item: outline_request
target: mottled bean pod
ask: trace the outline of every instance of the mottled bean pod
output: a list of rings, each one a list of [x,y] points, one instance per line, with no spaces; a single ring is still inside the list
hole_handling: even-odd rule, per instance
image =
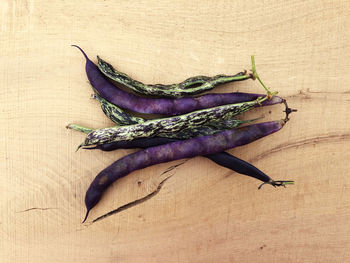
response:
[[[186,96],[198,94],[212,89],[219,84],[223,84],[236,81],[240,81],[248,79],[253,78],[253,74],[248,74],[245,70],[244,72],[240,72],[234,75],[217,75],[212,77],[202,76],[197,76],[189,78],[180,83],[167,85],[161,84],[145,84],[139,81],[133,79],[126,74],[116,70],[113,66],[97,56],[98,62],[98,68],[104,75],[110,79],[127,87],[138,93],[145,95],[158,96],[162,97],[175,98],[180,98]]]
[[[219,106],[218,107],[200,110],[182,115],[154,120],[149,120],[143,123],[125,126],[105,128],[96,130],[90,133],[79,147],[91,145],[107,143],[115,141],[124,141],[145,137],[153,137],[160,134],[172,134],[187,128],[193,129],[209,123],[219,119],[230,119],[234,122],[241,123],[242,121],[231,119],[235,116],[251,109],[254,107],[258,106],[268,98],[259,98],[255,101]],[[271,102],[276,98],[273,98],[267,102]],[[276,100],[280,103],[283,101]]]
[[[134,116],[128,113],[119,107],[113,104],[106,100],[96,93],[92,95],[92,99],[93,98],[100,102],[101,108],[102,110],[108,118],[118,125],[126,125],[142,123],[148,120],[143,118]],[[256,100],[265,96],[266,95],[260,94],[237,93],[237,97],[241,98],[242,102],[247,101],[252,101]],[[229,120],[225,120],[217,119],[211,123],[218,129],[224,129],[236,127],[231,125]],[[271,105],[282,102],[282,99],[276,96],[271,100],[269,100],[262,102],[261,106],[266,106]]]
[[[73,45],[79,49],[83,54],[86,60],[85,70],[88,78],[91,84],[98,94],[110,102],[125,109],[140,113],[161,114],[171,116],[178,115],[202,109],[214,107],[221,105],[232,104],[246,101],[238,98],[236,93],[210,94],[203,95],[195,98],[188,97],[175,99],[167,98],[148,98],[137,96],[120,89],[109,82],[106,78],[100,71],[96,65],[91,61],[80,47]],[[255,69],[255,65],[253,65],[253,76],[260,81]],[[270,91],[263,85],[267,91],[269,100],[272,96]]]

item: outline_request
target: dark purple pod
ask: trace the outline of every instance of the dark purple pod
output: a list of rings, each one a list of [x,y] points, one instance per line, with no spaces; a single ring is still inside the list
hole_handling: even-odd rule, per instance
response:
[[[267,175],[253,165],[226,152],[220,152],[222,153],[209,154],[204,156],[217,164],[238,173],[252,177],[266,183],[271,182],[272,185],[274,181]],[[137,139],[130,141],[121,141],[109,143],[98,145],[93,147],[85,148],[83,149],[99,149],[103,151],[113,151],[119,149],[129,149],[140,148],[144,149],[147,148],[161,145],[177,141],[179,141],[178,139],[174,139],[161,137],[154,137],[150,138],[143,138]]]
[[[213,154],[222,152],[228,149],[244,145],[271,134],[281,129],[285,125],[285,120],[281,120],[249,125],[241,128],[223,131],[212,135],[196,137],[191,139],[169,143],[167,144],[148,148],[128,155],[116,161],[99,173],[91,184],[86,193],[85,200],[87,211],[84,221],[86,220],[89,212],[99,201],[103,193],[112,183],[134,171],[140,169],[156,164],[172,161],[180,159]]]
[[[179,115],[201,109],[214,107],[222,105],[239,103],[247,101],[253,101],[260,97],[264,97],[267,95],[261,94],[255,94],[235,92],[234,93],[208,94],[196,97],[190,97],[174,99],[166,98],[147,98],[138,96],[120,89],[109,82],[103,74],[99,70],[97,66],[89,59],[85,53],[79,46],[74,45],[72,46],[76,47],[82,52],[86,59],[86,65],[85,67],[87,76],[91,84],[98,93],[105,99],[118,106],[135,112],[151,114],[160,114],[170,116]],[[263,101],[262,106],[277,104],[282,102],[282,98],[275,96],[269,100]]]

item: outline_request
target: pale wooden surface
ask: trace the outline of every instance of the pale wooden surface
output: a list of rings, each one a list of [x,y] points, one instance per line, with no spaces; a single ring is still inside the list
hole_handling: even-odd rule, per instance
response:
[[[350,64],[350,1],[127,1],[66,1],[0,0],[0,140],[0,262],[283,262],[350,262]],[[96,128],[111,125],[100,110],[98,104],[90,99],[91,90],[86,78],[82,55],[70,44],[79,44],[93,60],[98,53],[121,70],[146,83],[164,83],[177,82],[193,75],[205,74],[234,73],[250,66],[249,55],[255,53],[259,73],[267,84],[289,100],[290,106],[298,109],[284,129],[268,138],[230,152],[251,162],[276,179],[293,179],[297,184],[286,189],[274,189],[268,186],[258,191],[259,181],[235,174],[202,158],[192,159],[171,172],[174,176],[167,181],[159,194],[142,204],[88,226],[80,224],[85,212],[83,198],[90,181],[104,167],[132,150],[104,153],[97,151],[74,151],[84,135],[65,129],[65,125],[72,122]],[[180,161],[151,167],[134,173],[115,184],[91,213],[89,220],[153,191],[164,177],[162,171]],[[258,82],[248,81],[217,88],[218,92],[236,91],[263,92]],[[282,117],[282,106],[274,106],[266,120]],[[255,111],[245,117],[259,116],[261,112]]]

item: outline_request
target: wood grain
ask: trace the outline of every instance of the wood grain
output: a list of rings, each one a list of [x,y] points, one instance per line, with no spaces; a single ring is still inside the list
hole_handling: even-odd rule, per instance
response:
[[[0,262],[305,262],[350,262],[350,256],[350,61],[350,2],[345,0],[333,1],[320,0],[304,1],[131,1],[75,1],[1,0],[0,5],[0,138]],[[170,172],[173,176],[165,183],[159,193],[143,203],[92,224],[81,225],[85,210],[83,201],[85,192],[93,177],[104,167],[133,150],[105,153],[94,151],[74,151],[83,139],[83,135],[64,129],[67,124],[73,122],[95,128],[111,125],[95,101],[89,99],[91,92],[84,70],[84,60],[78,51],[69,46],[78,43],[92,59],[97,54],[109,61],[120,70],[146,83],[173,83],[194,75],[231,74],[250,67],[249,55],[255,53],[258,71],[265,82],[287,100],[297,111],[283,130],[260,141],[235,149],[230,152],[251,162],[275,179],[294,179],[297,185],[283,189],[274,189],[267,186],[257,192],[258,181],[235,174],[202,158],[193,158]],[[152,193],[164,178],[163,172],[178,161],[151,167],[135,172],[112,186],[89,216],[94,219],[122,205]],[[242,91],[263,92],[257,82],[247,81],[216,88],[216,92]],[[282,107],[278,105],[265,110],[248,113],[244,117],[259,116],[263,111],[267,119],[281,118]]]

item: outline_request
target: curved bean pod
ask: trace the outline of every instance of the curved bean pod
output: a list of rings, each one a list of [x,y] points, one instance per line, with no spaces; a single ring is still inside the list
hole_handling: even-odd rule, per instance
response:
[[[142,123],[146,121],[146,119],[139,117],[134,116],[130,114],[129,114],[122,109],[115,105],[109,102],[99,95],[99,94],[96,93],[92,95],[92,99],[93,98],[100,102],[101,108],[105,115],[111,120],[115,123],[119,125],[128,125],[133,124]]]
[[[151,147],[128,155],[118,160],[100,172],[92,182],[86,193],[85,200],[87,211],[84,221],[86,220],[90,210],[98,203],[103,193],[112,183],[134,171],[156,164],[167,162],[180,159],[211,154],[219,153],[225,150],[247,144],[280,130],[285,124],[284,120],[254,124],[240,128],[221,132],[211,135],[198,137],[182,141],[174,142],[159,146]]]
[[[274,186],[283,186],[286,184],[293,182],[294,181],[277,181],[273,180],[267,175],[253,165],[226,152],[220,152],[222,153],[211,154],[202,156],[209,159],[219,165],[227,168],[235,172],[252,177],[266,183],[270,184]],[[147,148],[161,145],[173,142],[178,141],[178,139],[167,138],[161,137],[154,137],[150,138],[143,138],[137,139],[130,141],[121,141],[110,143],[103,144],[92,147],[84,147],[84,149],[90,150],[94,149],[98,149],[104,151],[113,151],[119,149],[129,149],[140,148],[144,149]],[[89,133],[94,130],[92,129],[73,124],[71,124],[66,127],[72,129],[85,133]],[[258,187],[260,189],[262,185]],[[288,118],[285,119],[287,122]]]
[[[222,152],[218,153],[205,155],[203,157],[207,158],[217,164],[240,174],[252,177],[265,183],[270,184],[273,186],[283,186],[287,184],[292,184],[293,181],[276,181],[256,167],[248,162],[241,159],[226,152]],[[132,141],[123,141],[98,145],[94,147],[84,148],[90,150],[94,149],[98,149],[104,151],[113,151],[119,149],[129,149],[140,148],[144,149],[169,143],[174,142],[179,140],[169,138],[157,137],[147,138],[136,139]],[[259,188],[260,189],[262,185],[260,185]]]
[[[175,98],[180,98],[186,96],[198,94],[212,89],[219,84],[223,84],[236,81],[240,81],[248,79],[253,78],[253,74],[248,74],[245,72],[240,72],[234,75],[217,75],[212,77],[202,76],[197,76],[189,78],[182,82],[177,84],[171,84],[167,85],[161,84],[145,84],[139,81],[133,79],[126,74],[116,70],[113,66],[97,56],[98,62],[98,68],[106,77],[131,89],[138,93],[145,95],[158,96],[162,97]]]
[[[220,105],[233,104],[248,101],[252,96],[245,93],[239,93],[208,94],[193,98],[189,97],[176,99],[162,98],[155,99],[151,98],[140,97],[122,90],[116,87],[108,81],[98,68],[88,57],[85,53],[79,46],[73,45],[75,47],[79,49],[83,54],[86,60],[85,68],[88,79],[95,90],[104,98],[110,102],[118,106],[135,112],[153,114],[161,114],[171,116],[178,115],[202,109],[219,106]],[[279,98],[275,96],[270,100],[263,103],[263,105],[269,105],[274,104],[273,98]],[[254,72],[255,79],[257,76],[256,72]]]

